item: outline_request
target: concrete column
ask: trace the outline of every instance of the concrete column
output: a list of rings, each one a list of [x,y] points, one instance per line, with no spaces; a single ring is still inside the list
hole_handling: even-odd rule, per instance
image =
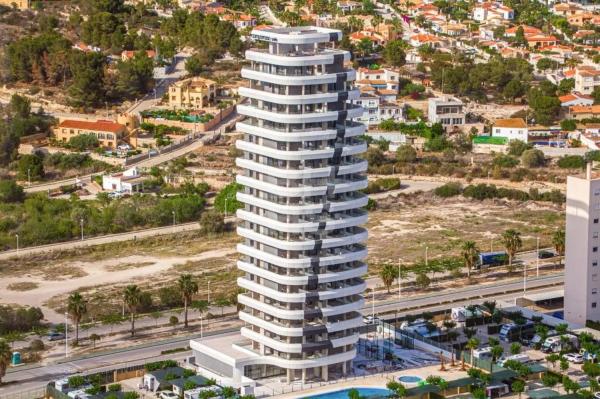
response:
[[[287,369],[287,382],[290,383],[292,382],[293,378],[293,374],[294,370],[292,369]]]
[[[342,375],[345,376],[346,376],[347,372],[347,362],[343,362],[342,365]]]
[[[306,381],[306,376],[307,378],[306,374],[307,370],[305,367],[303,370],[302,368],[302,382],[305,383]]]
[[[327,366],[322,366],[321,371],[321,377],[324,381],[328,381],[328,366],[326,365]]]

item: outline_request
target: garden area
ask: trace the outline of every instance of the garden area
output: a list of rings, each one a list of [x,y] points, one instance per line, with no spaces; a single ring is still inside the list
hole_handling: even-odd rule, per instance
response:
[[[145,118],[164,119],[174,121],[186,122],[191,123],[204,123],[208,122],[213,119],[214,119],[214,115],[200,111],[178,110],[149,110],[141,113],[142,117]]]

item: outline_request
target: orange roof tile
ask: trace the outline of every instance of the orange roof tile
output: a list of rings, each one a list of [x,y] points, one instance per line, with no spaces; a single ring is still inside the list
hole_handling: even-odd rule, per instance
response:
[[[70,120],[65,120],[60,123],[58,127],[63,128],[83,129],[95,131],[100,131],[117,133],[125,129],[125,126],[111,121],[102,120],[94,121]]]
[[[594,105],[590,106],[571,106],[570,108],[570,112],[575,114],[582,113],[600,114],[600,105]]]
[[[525,121],[521,118],[509,118],[507,119],[497,119],[494,124],[494,127],[509,128],[527,128],[527,125]]]

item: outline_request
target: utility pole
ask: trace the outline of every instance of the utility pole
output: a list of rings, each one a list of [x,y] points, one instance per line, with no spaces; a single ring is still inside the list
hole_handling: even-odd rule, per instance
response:
[[[402,266],[400,261],[399,259],[398,268],[398,290],[399,288],[398,298],[399,302],[401,299],[401,266]]]
[[[65,311],[65,358],[69,357],[68,356],[68,313],[69,312]]]
[[[536,237],[536,277],[539,277],[539,249],[540,239],[539,237],[540,236]]]

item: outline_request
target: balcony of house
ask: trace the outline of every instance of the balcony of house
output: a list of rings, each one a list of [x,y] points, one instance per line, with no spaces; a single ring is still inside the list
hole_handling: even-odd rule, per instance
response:
[[[236,107],[239,114],[280,123],[295,123],[316,122],[337,121],[341,112],[347,112],[347,119],[359,118],[363,113],[363,108],[357,105],[343,103],[345,108],[332,110],[327,109],[327,107],[317,107],[303,108],[309,106],[299,107],[295,107],[291,105],[279,106],[255,106],[247,104],[241,104]]]
[[[323,144],[310,147],[306,146],[289,146],[277,148],[273,148],[263,145],[242,140],[236,140],[236,148],[242,151],[246,151],[252,154],[286,161],[295,160],[315,160],[327,158],[333,158],[336,148],[332,146]],[[357,155],[365,152],[367,148],[367,144],[361,140],[347,139],[345,144],[341,144],[342,152],[338,155],[342,157],[347,156]],[[287,143],[290,144],[298,144],[296,143]]]
[[[245,221],[262,225],[281,232],[294,233],[300,233],[321,232],[358,226],[367,222],[367,212],[361,209],[355,209],[341,212],[316,214],[298,215],[287,215],[274,213],[259,215],[253,212],[247,211],[239,208],[237,212],[237,217]]]

